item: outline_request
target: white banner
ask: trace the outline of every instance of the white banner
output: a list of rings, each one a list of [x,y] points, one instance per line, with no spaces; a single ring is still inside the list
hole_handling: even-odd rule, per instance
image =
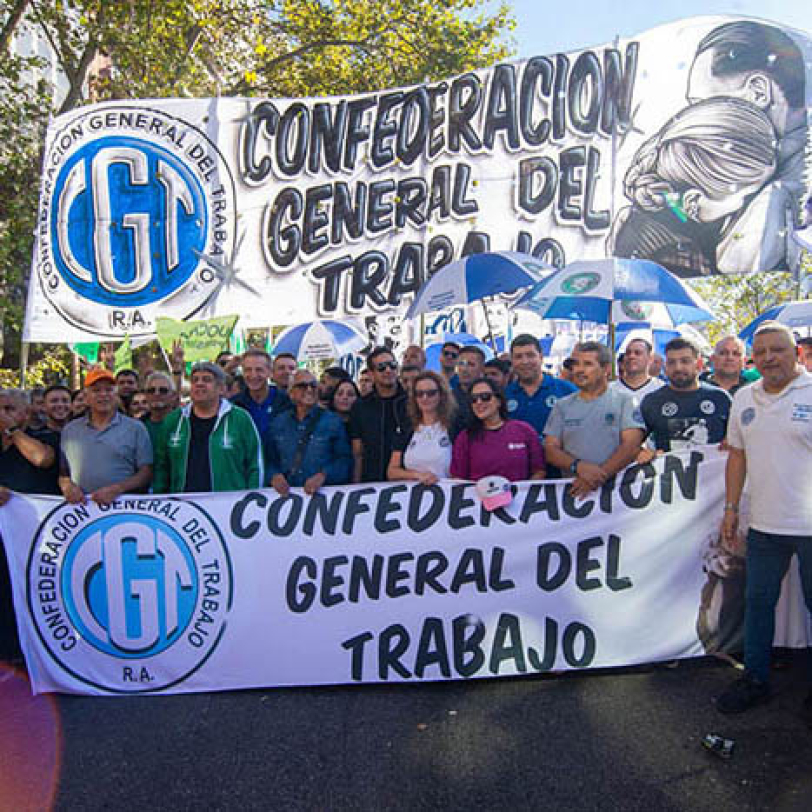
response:
[[[805,173],[812,40],[804,34],[757,21],[707,17],[681,21],[605,46],[504,64],[429,84],[359,96],[280,100],[236,98],[117,101],[81,108],[56,118],[47,132],[34,264],[24,335],[27,341],[69,341],[153,334],[157,315],[181,319],[252,313],[265,324],[294,324],[317,318],[400,313],[431,272],[462,255],[489,249],[525,251],[554,264],[613,255],[654,259],[682,276],[794,269],[800,247],[792,238],[808,188]]]
[[[193,692],[257,687],[493,677],[634,664],[704,654],[697,630],[703,591],[708,587],[703,558],[716,542],[721,515],[724,457],[709,447],[629,469],[593,496],[575,502],[564,482],[520,483],[511,506],[489,515],[480,506],[471,483],[446,482],[429,488],[398,483],[326,489],[312,498],[297,490],[284,500],[270,490],[178,497],[125,497],[106,510],[93,505],[71,506],[51,498],[15,495],[0,511],[0,529],[7,548],[22,643],[34,690],[92,694]]]

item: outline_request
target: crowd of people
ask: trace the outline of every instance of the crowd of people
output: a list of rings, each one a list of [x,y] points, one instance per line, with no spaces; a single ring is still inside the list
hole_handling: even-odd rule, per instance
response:
[[[0,390],[0,506],[16,492],[60,495],[71,504],[91,500],[107,506],[124,493],[200,493],[269,487],[285,498],[293,487],[312,495],[324,486],[403,480],[431,485],[442,479],[478,480],[495,476],[514,481],[550,478],[570,478],[572,495],[582,498],[629,465],[696,445],[721,444],[729,451],[723,533],[732,543],[745,476],[753,492],[750,531],[744,677],[718,700],[720,711],[737,712],[769,697],[768,670],[773,615],[781,580],[794,553],[799,556],[807,606],[812,603],[812,338],[797,339],[785,326],[768,322],[755,334],[751,369],[742,340],[730,335],[718,341],[707,363],[692,340],[677,337],[668,343],[662,360],[643,337],[631,340],[618,360],[618,378],[612,381],[613,356],[604,344],[588,340],[577,345],[556,376],[545,371],[541,344],[532,334],[515,337],[506,356],[488,360],[480,345],[443,344],[438,372],[426,369],[426,354],[420,346],[409,346],[400,360],[385,346],[372,349],[356,382],[343,367],[331,366],[318,377],[294,357],[253,348],[238,356],[227,353],[191,366],[187,397],[182,397],[185,365],[173,354],[173,370],[151,372],[142,379],[133,371],[92,367],[78,392],[59,384],[31,392]],[[4,638],[9,639],[8,571],[2,577]],[[812,691],[804,711],[812,724]]]

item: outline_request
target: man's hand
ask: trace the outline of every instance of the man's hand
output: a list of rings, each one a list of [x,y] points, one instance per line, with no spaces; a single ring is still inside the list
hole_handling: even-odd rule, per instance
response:
[[[169,359],[171,368],[173,374],[182,374],[185,369],[185,355],[183,346],[180,340],[176,340],[173,344]]]
[[[271,485],[281,497],[287,497],[290,491],[290,487],[285,476],[280,473],[273,475],[271,481]]]
[[[653,449],[641,448],[637,455],[635,462],[638,464],[646,464],[650,462],[662,453]]]
[[[98,489],[90,494],[90,499],[99,505],[106,506],[110,504],[118,498],[122,492],[117,485],[109,485]]]
[[[304,485],[305,494],[312,495],[317,492],[324,483],[326,476],[323,472],[319,472],[307,479]]]
[[[585,497],[591,492],[599,488],[602,483],[599,483],[594,485],[580,476],[577,476],[571,484],[570,489],[573,496],[578,497]]]
[[[731,510],[725,510],[723,517],[721,532],[723,542],[729,549],[733,549],[738,531],[738,514]]]
[[[5,505],[9,500],[11,496],[11,491],[6,487],[0,486],[0,506]]]
[[[594,490],[604,483],[608,477],[606,473],[600,465],[593,463],[582,461],[578,463],[576,471],[576,481],[580,480],[589,486],[588,491]]]
[[[66,483],[60,482],[60,486],[63,496],[68,503],[75,504],[85,503],[86,499],[85,495],[81,488],[75,483],[72,480]]]

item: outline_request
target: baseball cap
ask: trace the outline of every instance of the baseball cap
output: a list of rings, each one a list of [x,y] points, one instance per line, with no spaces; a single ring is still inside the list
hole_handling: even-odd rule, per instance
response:
[[[99,381],[105,380],[115,384],[115,376],[111,371],[103,367],[93,367],[87,374],[85,380],[85,388],[89,388]]]
[[[504,477],[494,475],[481,478],[476,483],[475,490],[483,505],[486,510],[491,511],[501,507],[505,507],[511,503],[513,496],[510,482]]]

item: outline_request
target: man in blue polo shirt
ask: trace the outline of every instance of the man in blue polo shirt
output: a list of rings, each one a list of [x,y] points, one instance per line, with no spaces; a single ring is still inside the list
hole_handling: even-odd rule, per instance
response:
[[[535,428],[542,442],[545,424],[556,401],[578,390],[574,384],[544,373],[542,365],[543,355],[539,341],[533,335],[523,334],[515,338],[511,344],[511,360],[516,379],[507,386],[506,393],[508,413],[511,418],[525,421]]]
[[[230,399],[233,404],[240,406],[249,412],[260,436],[264,439],[272,419],[277,415],[291,407],[288,395],[278,387],[268,384],[272,371],[272,360],[266,351],[256,348],[252,348],[243,353],[241,367],[247,390]]]

